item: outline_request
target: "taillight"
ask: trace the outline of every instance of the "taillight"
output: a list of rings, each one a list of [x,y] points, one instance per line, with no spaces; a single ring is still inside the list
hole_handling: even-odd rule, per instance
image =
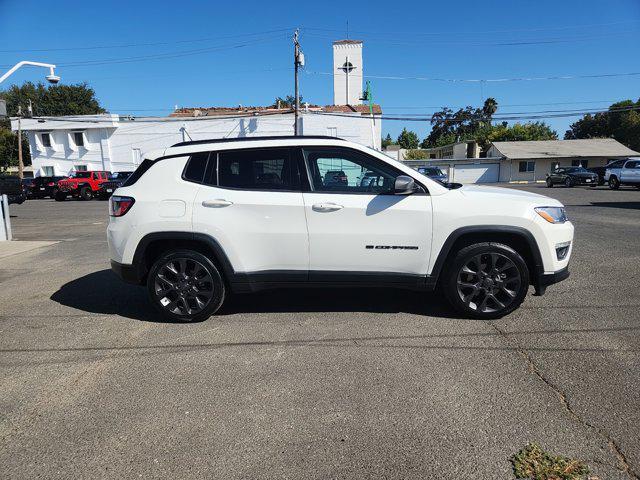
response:
[[[51,186],[55,186],[55,182],[49,182],[47,185],[51,187]]]
[[[109,215],[115,217],[120,217],[126,214],[131,208],[135,202],[134,198],[130,197],[122,196],[111,196],[109,203]]]

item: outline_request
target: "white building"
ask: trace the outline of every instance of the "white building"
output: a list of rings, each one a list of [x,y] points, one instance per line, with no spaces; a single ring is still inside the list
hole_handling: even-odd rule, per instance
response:
[[[34,176],[67,175],[75,171],[89,170],[128,171],[134,170],[148,151],[167,147],[182,141],[257,136],[293,135],[294,115],[290,108],[273,107],[205,108],[183,108],[171,114],[168,118],[132,117],[111,114],[63,117],[46,117],[21,120],[22,128],[29,140]],[[359,70],[358,80],[348,78],[348,73],[337,69],[335,73],[342,81],[334,81],[334,99],[346,101],[325,107],[305,105],[301,108],[298,126],[300,135],[323,135],[334,136],[379,149],[381,137],[381,108],[374,104],[372,116],[368,106],[362,105],[359,99],[362,93],[362,42],[348,41],[337,42],[334,46],[334,64],[343,63],[345,48],[335,48],[343,45],[347,48],[349,61]],[[12,129],[17,131],[17,120],[12,120]]]
[[[354,40],[341,40],[333,43],[333,68],[334,90],[334,105],[358,105],[362,103],[360,99],[363,91],[363,72],[362,41]]]

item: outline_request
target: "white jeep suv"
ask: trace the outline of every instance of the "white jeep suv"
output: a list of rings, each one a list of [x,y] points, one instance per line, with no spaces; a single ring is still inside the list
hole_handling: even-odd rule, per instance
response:
[[[108,238],[112,269],[126,281],[147,286],[152,303],[166,316],[175,320],[203,320],[218,310],[229,292],[249,292],[272,287],[383,286],[429,291],[439,288],[457,311],[464,315],[484,319],[501,317],[519,307],[532,284],[540,295],[547,286],[567,278],[574,228],[566,217],[563,205],[554,199],[517,190],[439,183],[370,148],[332,137],[257,137],[186,142],[150,154],[111,199]]]

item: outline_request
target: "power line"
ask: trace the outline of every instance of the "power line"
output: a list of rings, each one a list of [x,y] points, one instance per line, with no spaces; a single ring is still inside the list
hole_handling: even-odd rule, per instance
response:
[[[286,38],[283,34],[271,36],[250,40],[242,43],[217,46],[198,49],[180,51],[149,55],[119,58],[81,61],[65,63],[57,63],[57,67],[62,67],[66,68],[82,66],[92,66],[112,64],[134,63],[144,61],[164,59],[175,58],[201,54],[217,51],[227,50],[241,48],[260,43]],[[7,64],[2,67],[7,67]]]
[[[600,113],[604,114],[628,112],[631,111],[640,111],[640,106],[631,106],[614,109],[598,110],[569,111],[556,113],[533,112],[525,114],[519,114],[508,116],[496,117],[492,117],[491,121],[526,120],[571,117],[582,116],[588,114],[596,114]],[[421,116],[408,116],[399,114],[392,116],[382,115],[378,117],[384,120],[397,121],[428,122],[432,122],[432,115],[428,114]],[[307,113],[316,115],[331,116],[353,118],[360,118],[370,120],[370,117],[339,113],[335,113],[315,112],[311,111]],[[480,115],[470,115],[464,117],[464,121],[476,120],[487,121],[488,119]],[[462,120],[450,118],[452,119],[440,119],[446,123],[458,123]]]
[[[465,31],[466,34],[497,34],[510,33],[533,32],[556,30],[567,30],[585,28],[597,28],[609,26],[640,23],[640,20],[627,20],[614,22],[593,24],[564,25],[553,27],[545,27],[529,29],[503,29],[490,31],[484,30],[475,32],[469,31]],[[404,31],[394,32],[385,31],[386,34],[393,35],[414,35],[435,36],[450,35],[451,31],[445,31],[435,32],[431,31],[427,32]],[[310,27],[304,27],[302,30],[322,31],[344,33],[344,29],[333,29]],[[380,34],[380,31],[372,32],[373,31],[351,30],[351,33],[376,34]]]
[[[586,104],[605,103],[612,104],[621,100],[594,100],[590,101],[559,102],[537,103],[515,104],[499,104],[499,108],[511,107],[534,106],[543,106],[566,105]],[[443,108],[443,105],[437,105],[417,106],[413,105],[409,106],[389,106],[385,105],[384,110],[395,109],[411,109],[434,108]],[[469,105],[457,105],[447,106],[445,107],[463,108]]]
[[[156,46],[204,42],[249,36],[253,36],[274,33],[290,31],[290,28],[280,29],[233,35],[211,37],[207,37],[198,39],[192,39],[147,43],[136,43],[109,45],[87,46],[79,46],[55,48],[37,49],[22,49],[0,50],[0,53],[40,52],[67,51],[93,50],[104,49],[113,49]]]
[[[577,37],[570,37],[550,38],[534,40],[508,40],[489,42],[482,42],[465,40],[459,41],[455,39],[439,40],[424,39],[420,40],[410,39],[404,39],[397,40],[397,37],[389,38],[380,38],[360,37],[368,43],[378,43],[387,46],[430,45],[449,46],[461,47],[459,46],[476,47],[509,46],[524,46],[568,43],[601,40],[600,39],[626,35],[637,35],[637,31],[622,31],[620,32],[584,35]],[[332,40],[335,36],[310,33],[306,33],[305,38],[327,39]]]
[[[561,75],[542,77],[525,77],[505,78],[483,79],[461,79],[443,78],[419,76],[405,76],[383,75],[365,75],[351,74],[354,76],[360,76],[366,78],[390,80],[408,80],[429,81],[455,83],[491,83],[502,82],[525,81],[554,80],[582,79],[595,78],[607,78],[614,77],[635,76],[640,75],[640,72],[630,72],[628,73],[613,73],[585,75]],[[307,74],[324,75],[333,75],[333,72],[306,71]]]
[[[571,117],[589,114],[603,114],[620,113],[634,111],[640,111],[640,106],[630,106],[604,110],[562,110],[535,112],[522,112],[500,116],[494,115],[491,120],[496,121],[537,119]],[[187,117],[149,117],[132,118],[130,122],[150,123],[185,122],[222,120],[246,118],[273,117],[292,115],[293,109],[284,111],[215,116]],[[106,123],[112,124],[116,120],[109,118],[81,119],[73,118],[37,116],[32,118],[37,120],[58,122],[95,124]],[[422,114],[422,116],[409,116],[412,114],[378,115],[383,120],[431,122],[432,114]],[[328,112],[319,112],[310,110],[300,112],[305,114],[362,119],[370,121],[370,116]],[[463,120],[488,120],[483,115],[468,115]],[[459,119],[443,119],[444,122],[459,122]],[[12,121],[18,117],[11,117]]]

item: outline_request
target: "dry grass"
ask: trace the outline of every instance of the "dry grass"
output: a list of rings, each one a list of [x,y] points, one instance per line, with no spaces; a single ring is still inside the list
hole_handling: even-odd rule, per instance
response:
[[[586,478],[589,474],[589,469],[585,464],[580,461],[561,456],[556,456],[544,451],[537,443],[528,444],[528,445],[512,456],[510,460],[513,465],[514,475],[519,479],[544,480],[581,480]]]

